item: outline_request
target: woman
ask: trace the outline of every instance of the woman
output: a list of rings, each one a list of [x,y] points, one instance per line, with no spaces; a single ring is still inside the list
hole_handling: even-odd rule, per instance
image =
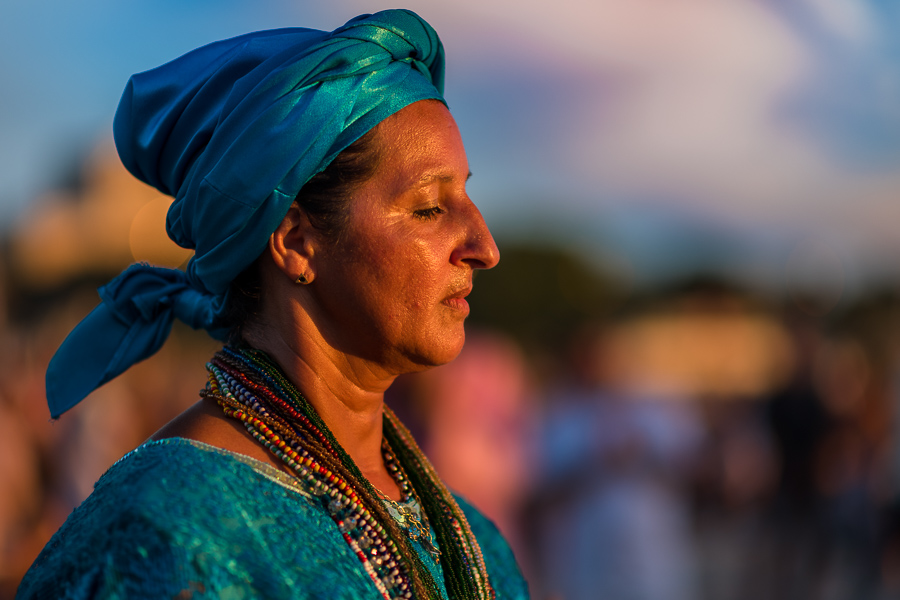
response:
[[[93,390],[160,348],[175,317],[233,342],[210,360],[208,382],[200,401],[111,468],[47,546],[19,588],[20,597],[516,598],[528,595],[511,553],[493,526],[468,505],[449,494],[402,425],[383,404],[383,393],[396,376],[451,361],[461,349],[473,272],[497,264],[498,251],[478,211],[464,191],[469,169],[458,130],[442,99],[443,49],[431,26],[409,11],[389,11],[357,18],[331,33],[300,29],[264,31],[212,44],[131,79],[116,114],[114,132],[121,159],[133,174],[175,198],[166,223],[171,238],[196,252],[185,272],[134,265],[101,291],[102,302],[66,339],[47,370],[48,401],[55,418]]]

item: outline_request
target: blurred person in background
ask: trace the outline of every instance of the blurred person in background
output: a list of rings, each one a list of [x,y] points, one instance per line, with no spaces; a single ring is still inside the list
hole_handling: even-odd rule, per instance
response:
[[[772,572],[767,575],[773,586],[772,594],[780,598],[817,597],[811,586],[819,586],[826,548],[822,527],[822,506],[815,479],[817,454],[832,425],[821,394],[814,380],[815,357],[823,342],[821,333],[810,318],[802,314],[788,319],[795,351],[794,367],[788,381],[773,393],[766,403],[767,418],[772,434],[779,466],[777,489],[771,509],[775,547],[770,556]]]
[[[27,534],[39,519],[41,506],[40,455],[34,439],[30,437],[30,430],[25,419],[17,409],[11,390],[0,389],[0,404],[5,416],[0,422],[0,476],[4,484],[0,487],[0,597],[10,597],[14,589],[14,583],[27,565],[21,565],[20,553]]]
[[[772,545],[759,576],[772,598],[875,598],[879,587],[887,584],[880,573],[879,530],[889,533],[893,525],[880,522],[880,512],[890,497],[889,464],[892,418],[889,358],[883,351],[890,336],[885,326],[891,323],[880,315],[874,336],[861,325],[858,306],[837,317],[827,333],[816,316],[791,309],[785,317],[795,348],[795,363],[789,380],[772,394],[765,405],[780,468],[778,483],[769,511],[769,533]]]
[[[100,290],[103,302],[75,328],[52,359],[47,375],[47,398],[54,418],[162,346],[176,318],[229,342],[208,364],[208,382],[198,402],[114,465],[46,546],[19,587],[19,597],[63,597],[526,598],[528,593],[510,550],[494,526],[474,508],[449,492],[404,426],[383,403],[384,392],[397,376],[449,362],[461,351],[474,270],[494,267],[499,254],[483,219],[464,189],[470,172],[458,130],[443,101],[443,49],[434,29],[412,12],[396,10],[358,17],[333,32],[298,29],[263,31],[211,44],[131,79],[116,114],[114,130],[119,155],[132,174],[175,198],[167,217],[167,232],[178,244],[196,250],[185,272],[138,263]],[[100,419],[90,433],[102,441],[118,433]]]
[[[571,353],[575,376],[567,387],[551,392],[541,422],[541,465],[532,509],[540,588],[548,597],[569,600],[692,600],[699,597],[695,568],[696,557],[687,492],[691,469],[705,433],[696,413],[684,399],[620,390],[611,385],[605,330],[590,328],[576,339]]]

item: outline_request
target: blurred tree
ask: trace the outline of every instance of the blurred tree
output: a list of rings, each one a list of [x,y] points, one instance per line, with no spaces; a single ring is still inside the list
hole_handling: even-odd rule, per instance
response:
[[[470,297],[472,308],[469,322],[473,325],[499,330],[509,334],[529,350],[536,351],[562,347],[576,329],[586,321],[601,320],[619,305],[625,294],[625,284],[612,275],[591,265],[579,253],[559,247],[541,244],[530,245],[509,243],[501,244],[502,256],[500,264],[492,271],[480,274]]]

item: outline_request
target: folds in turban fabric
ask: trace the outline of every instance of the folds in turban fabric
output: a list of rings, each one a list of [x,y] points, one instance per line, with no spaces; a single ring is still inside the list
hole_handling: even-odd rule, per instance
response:
[[[332,161],[335,156],[385,118],[417,100],[442,99],[444,55],[437,33],[412,11],[392,10],[355,18],[333,32],[294,28],[258,32],[206,45],[156,69],[132,76],[126,88],[114,121],[114,139],[123,164],[138,178],[175,198],[165,223],[169,236],[181,246],[196,250],[185,271],[134,264],[99,292],[103,301],[71,332],[52,359],[47,372],[47,395],[52,417],[57,417],[97,388],[157,351],[167,338],[176,317],[219,338],[226,332],[222,319],[229,283],[258,257],[303,185]]]

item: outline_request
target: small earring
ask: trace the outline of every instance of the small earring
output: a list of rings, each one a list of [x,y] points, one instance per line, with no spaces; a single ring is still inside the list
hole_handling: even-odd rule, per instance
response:
[[[295,281],[295,283],[305,285],[309,283],[309,282],[305,274],[301,274]]]

